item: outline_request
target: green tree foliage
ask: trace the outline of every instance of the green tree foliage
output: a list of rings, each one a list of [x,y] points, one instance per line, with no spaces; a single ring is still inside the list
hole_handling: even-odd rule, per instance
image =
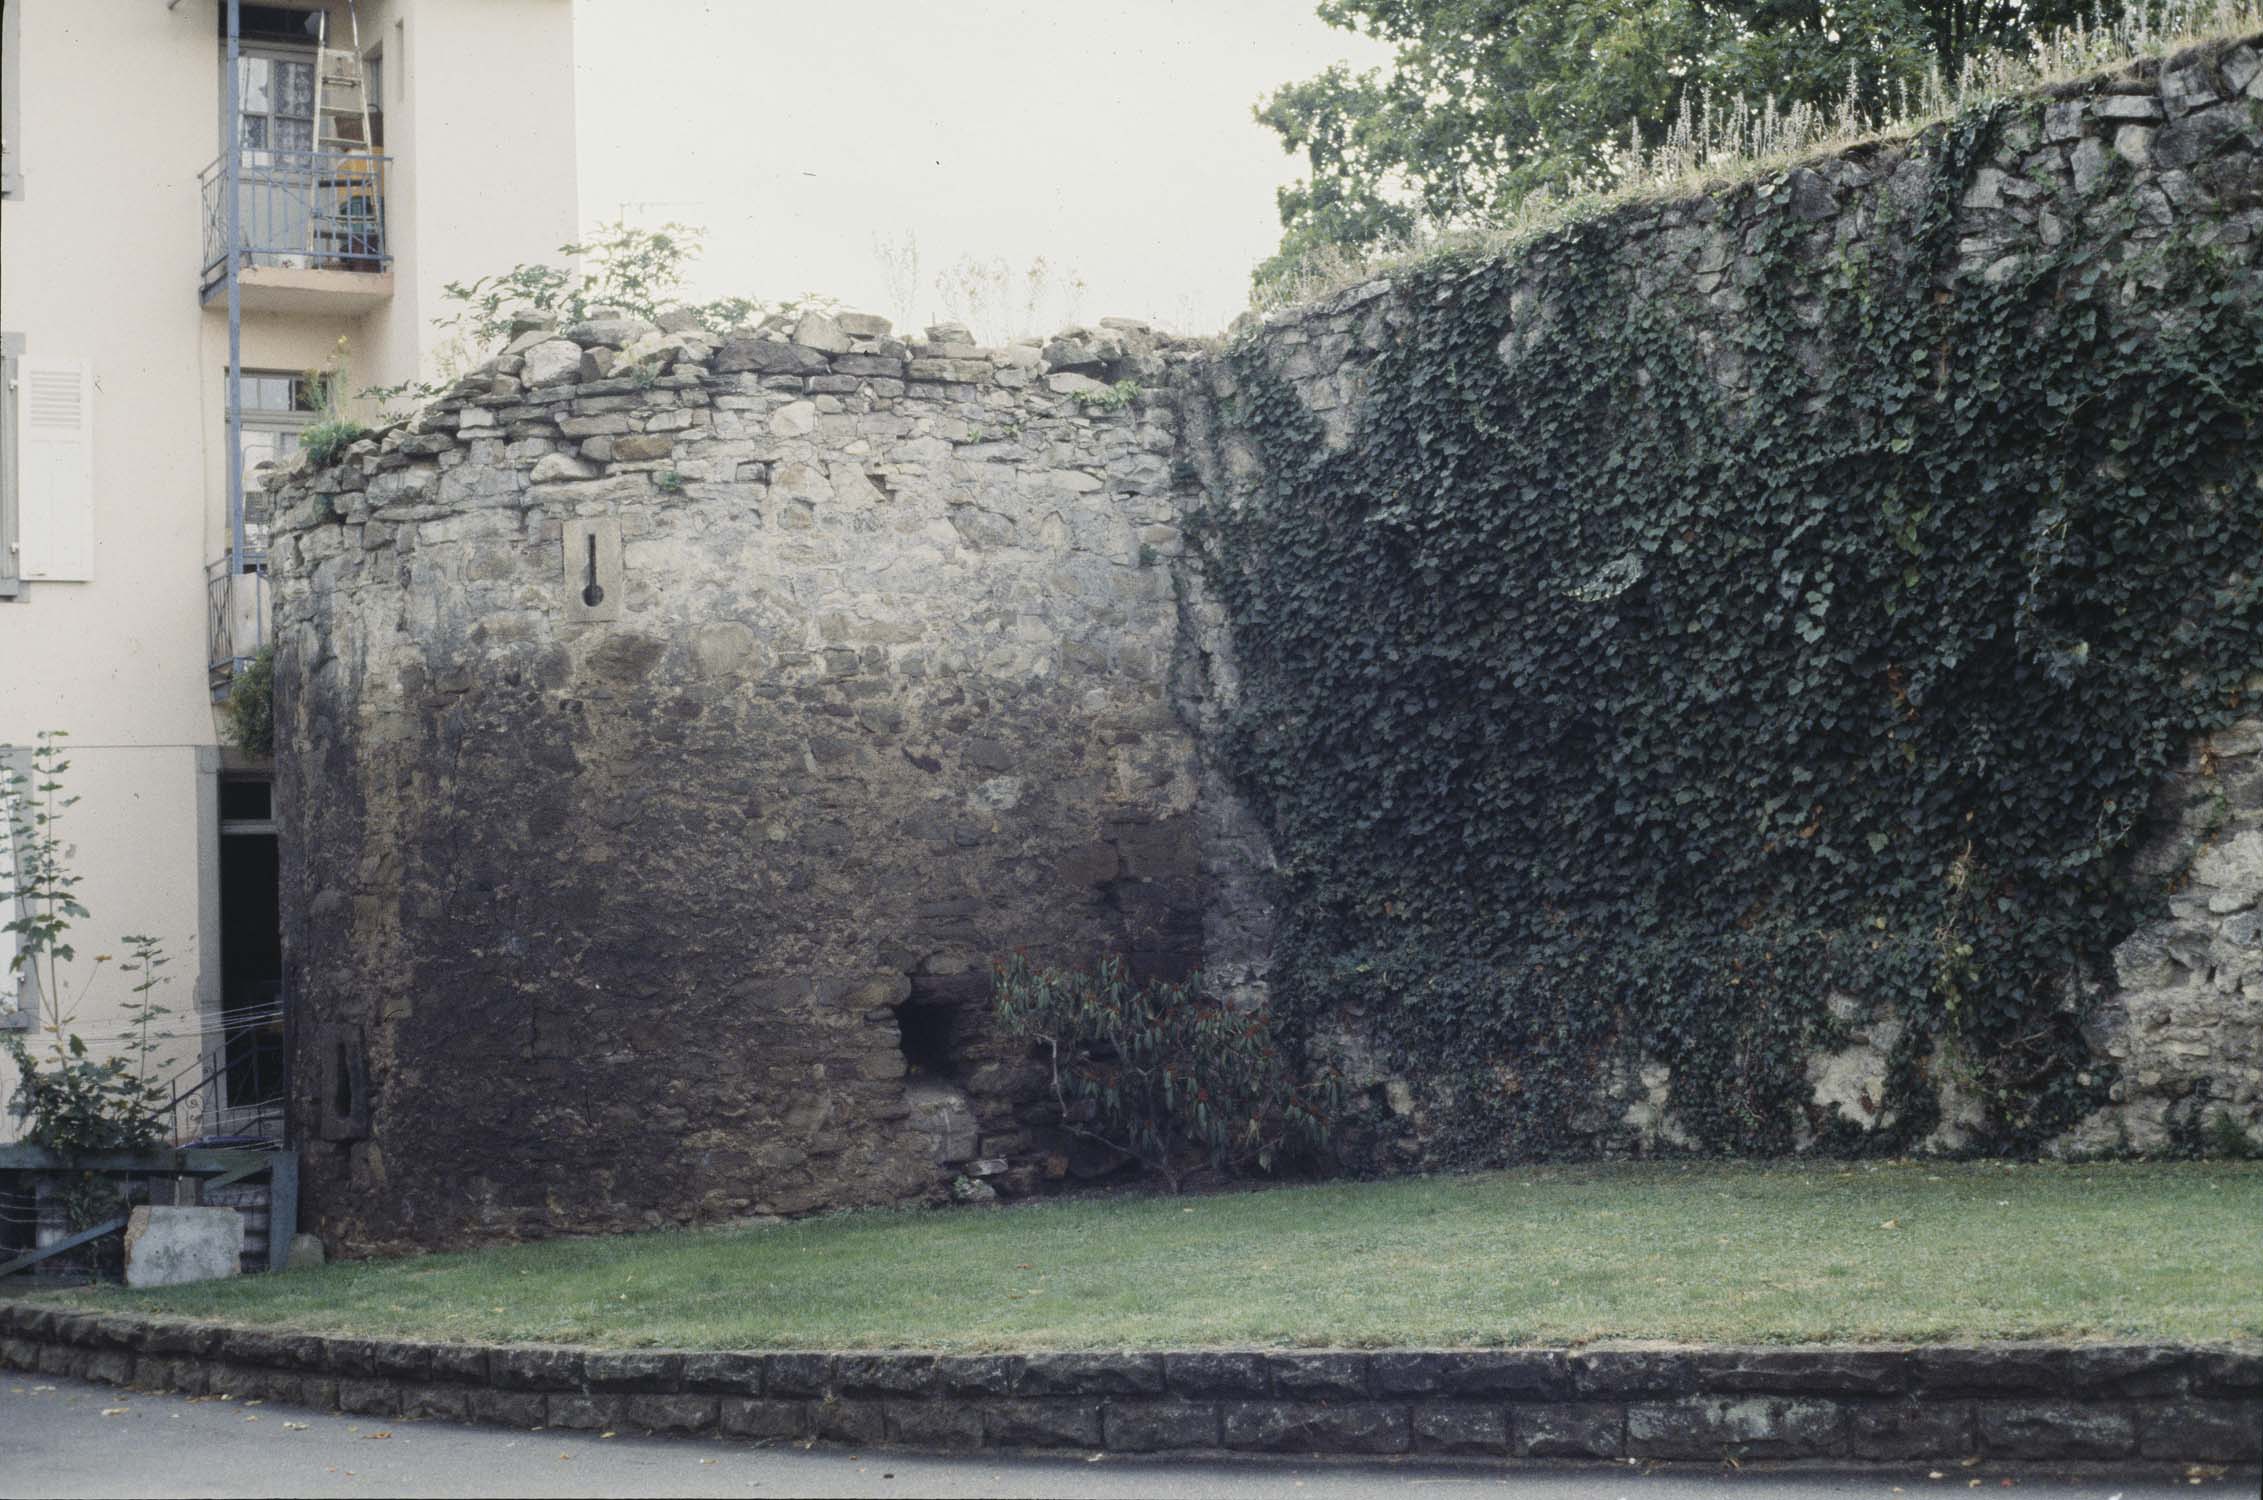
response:
[[[828,302],[810,297],[771,302],[737,295],[693,304],[681,296],[688,268],[703,253],[704,229],[672,222],[652,230],[617,221],[599,226],[587,239],[561,245],[556,252],[571,264],[525,263],[466,282],[450,280],[440,291],[447,308],[433,319],[432,327],[452,336],[439,361],[445,378],[367,388],[360,394],[384,403],[428,401],[442,393],[455,376],[495,352],[520,331],[579,323],[601,311],[652,320],[677,311],[690,312],[710,334],[733,333]],[[316,462],[322,464],[363,433],[356,429]]]
[[[552,316],[565,323],[581,321],[596,307],[608,307],[648,320],[676,304],[686,265],[701,253],[702,230],[674,222],[649,231],[617,221],[599,227],[588,240],[561,245],[558,253],[575,263],[567,268],[541,263],[525,264],[466,283],[450,281],[442,289],[443,297],[458,306],[453,312],[435,319],[435,327],[465,330],[476,345],[488,346],[508,336],[519,319]]]
[[[1283,243],[1261,278],[1322,245],[1366,245],[1406,235],[1420,222],[1476,224],[1537,190],[1608,186],[1611,153],[1638,126],[1646,146],[1656,146],[1684,106],[1701,100],[1836,106],[1854,88],[1857,104],[1872,114],[1917,93],[1930,68],[1953,80],[1970,56],[2023,43],[2089,12],[2078,0],[1984,3],[1959,0],[1376,0],[1322,0],[1320,18],[1394,46],[1393,66],[1357,74],[1340,65],[1275,92],[1256,112],[1308,166],[1308,179],[1279,190]]]
[[[1819,251],[1793,175],[1749,185],[1720,204],[1719,231],[1742,247],[1735,314],[1646,279],[1656,258],[1626,243],[1628,214],[1582,220],[1507,256],[1447,255],[1400,273],[1356,442],[1335,450],[1260,341],[1236,349],[1227,423],[1256,439],[1264,460],[1253,490],[1201,518],[1198,557],[1229,618],[1243,685],[1222,748],[1272,832],[1281,870],[1276,1006],[1315,1021],[1357,1007],[1443,1095],[1438,1143],[1470,1162],[1562,1148],[1628,1054],[1671,1062],[1673,1109],[1705,1148],[1788,1151],[1811,1131],[1844,1150],[1903,1151],[1932,1130],[1946,1060],[1986,1109],[1975,1147],[2032,1150],[2100,1101],[2114,1076],[2083,1030],[2114,945],[2165,898],[2125,860],[2164,771],[2194,736],[2254,708],[2263,657],[2263,294],[2242,250],[2213,245],[2206,221],[2147,244],[2125,189],[2055,206],[2090,229],[2051,248],[2030,231],[1988,275],[1958,271],[1959,202],[1999,146],[1995,112],[1961,118],[1919,142],[1927,197],[1844,250]],[[1806,1059],[1838,1043],[1834,990],[1901,1020],[1874,1132],[1811,1111]]]

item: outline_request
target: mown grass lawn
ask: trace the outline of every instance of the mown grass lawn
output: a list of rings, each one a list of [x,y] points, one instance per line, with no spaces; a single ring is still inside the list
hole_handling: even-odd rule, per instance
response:
[[[915,1347],[941,1350],[1191,1346],[1483,1346],[1627,1339],[1752,1342],[1961,1340],[2036,1337],[2210,1341],[2263,1339],[2263,1164],[2036,1165],[1903,1163],[1781,1166],[1636,1164],[1538,1168],[1421,1180],[1308,1186],[1189,1198],[1115,1197],[987,1210],[865,1212],[760,1228],[570,1240],[265,1276],[158,1292],[101,1288],[55,1294],[109,1310],[155,1310],[251,1324],[457,1339],[696,1347]]]

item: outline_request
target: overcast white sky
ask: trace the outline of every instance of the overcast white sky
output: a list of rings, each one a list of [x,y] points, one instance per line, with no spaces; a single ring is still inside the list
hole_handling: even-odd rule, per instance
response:
[[[1247,273],[1278,241],[1273,191],[1300,171],[1250,111],[1261,94],[1340,60],[1373,66],[1386,50],[1321,23],[1302,0],[576,0],[581,209],[584,219],[703,224],[709,249],[693,276],[696,295],[786,297],[814,291],[899,318],[873,238],[915,239],[921,262],[919,322],[945,314],[934,277],[964,257],[1003,258],[1020,274],[1037,255],[1086,281],[1078,316],[1149,316],[1188,332],[1218,332],[1246,305]]]

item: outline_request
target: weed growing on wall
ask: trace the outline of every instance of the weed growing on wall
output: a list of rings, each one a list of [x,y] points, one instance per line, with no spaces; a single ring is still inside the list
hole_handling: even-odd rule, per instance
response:
[[[445,310],[433,319],[432,328],[452,335],[430,362],[435,378],[411,380],[359,392],[391,409],[404,402],[413,406],[439,397],[456,378],[502,348],[514,335],[529,328],[566,326],[604,313],[653,320],[674,312],[689,312],[706,332],[723,334],[788,324],[802,312],[830,310],[833,300],[817,295],[774,301],[735,295],[694,304],[681,297],[687,269],[703,253],[704,229],[675,222],[647,230],[619,220],[598,226],[587,238],[557,248],[570,264],[525,263],[466,282],[450,281],[440,289]],[[659,374],[657,367],[641,361],[622,373],[649,390]]]
[[[223,712],[230,742],[250,756],[272,757],[275,745],[274,702],[275,652],[272,643],[261,646],[233,681]]]
[[[1291,306],[1447,248],[1504,250],[1551,231],[1567,220],[1635,202],[1700,191],[1883,137],[1906,136],[1966,112],[2131,61],[2165,56],[2196,44],[2253,36],[2263,20],[2260,0],[2120,0],[2037,35],[2025,48],[1967,53],[1952,79],[1931,69],[1914,92],[1873,70],[1885,59],[1876,53],[1851,57],[1845,96],[1833,103],[1779,101],[1774,95],[1682,93],[1676,117],[1626,121],[1624,145],[1603,151],[1598,171],[1514,197],[1486,187],[1447,196],[1465,211],[1440,213],[1436,189],[1429,205],[1395,204],[1385,213],[1409,221],[1403,230],[1360,243],[1314,238],[1291,254],[1288,245],[1252,272],[1253,306],[1262,310]],[[1474,217],[1465,210],[1472,202],[1486,204]]]
[[[1392,294],[1404,321],[1376,365],[1358,438],[1338,452],[1256,342],[1237,349],[1227,422],[1255,438],[1264,461],[1252,492],[1215,505],[1195,533],[1207,579],[1225,603],[1243,680],[1223,753],[1271,827],[1281,865],[1276,1005],[1308,1020],[1359,1005],[1441,1101],[1433,1136],[1447,1157],[1475,1162],[1595,1140],[1594,1102],[1630,1055],[1672,1064],[1671,1108],[1706,1150],[1905,1150],[1933,1129],[1950,1058],[1986,1111],[1975,1148],[2032,1150],[2097,1103],[2114,1080],[2082,1029],[2111,948],[2162,895],[2122,872],[2156,779],[2190,737],[2256,706],[2248,681],[2263,661],[2263,291],[2245,261],[2189,236],[2131,244],[2110,183],[2089,206],[2093,229],[1960,273],[1956,210],[1995,143],[1999,106],[1930,133],[1924,200],[1853,247],[1819,250],[1784,177],[1749,187],[1765,211],[1740,220],[1739,310],[1725,318],[1688,295],[1637,289],[1643,268],[1613,220],[1577,222],[1510,255],[1451,255],[1399,273]],[[1812,1107],[1804,1062],[1840,1037],[1834,994],[1903,1019],[1876,1117],[1858,1122]]]
[[[318,423],[305,429],[300,433],[299,448],[315,467],[325,467],[342,457],[347,447],[369,434],[369,428],[353,418],[338,418]]]
[[[1232,1010],[1200,992],[1199,982],[1134,984],[1120,960],[1107,957],[1091,973],[1033,967],[1018,953],[996,965],[993,1010],[1003,1035],[1029,1045],[1046,1066],[1062,1129],[1138,1161],[1177,1192],[1190,1158],[1222,1170],[1250,1167],[1270,1171],[1280,1160],[1324,1147],[1341,1106],[1337,1074],[1325,1069],[1300,1082],[1290,1049],[1269,1014]]]

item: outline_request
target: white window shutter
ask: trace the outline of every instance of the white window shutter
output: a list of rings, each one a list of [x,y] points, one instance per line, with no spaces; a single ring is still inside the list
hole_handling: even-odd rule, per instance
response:
[[[15,396],[20,450],[17,490],[21,574],[27,580],[84,581],[92,578],[94,545],[93,428],[93,380],[87,362],[25,358],[18,360]]]

